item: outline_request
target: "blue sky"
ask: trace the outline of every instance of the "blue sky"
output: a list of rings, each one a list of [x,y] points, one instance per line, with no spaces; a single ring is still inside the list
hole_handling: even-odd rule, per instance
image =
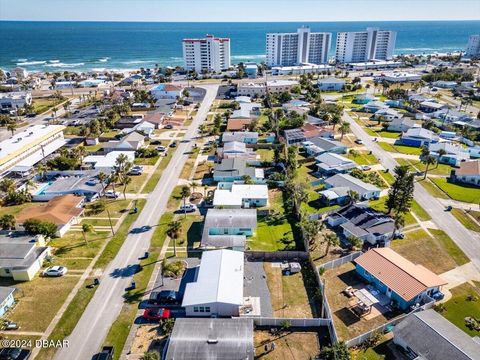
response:
[[[118,0],[0,0],[0,20],[69,20],[92,21],[96,20],[115,21],[184,21],[188,22],[241,21],[320,21],[385,20],[480,20],[480,0],[474,0],[280,0]]]

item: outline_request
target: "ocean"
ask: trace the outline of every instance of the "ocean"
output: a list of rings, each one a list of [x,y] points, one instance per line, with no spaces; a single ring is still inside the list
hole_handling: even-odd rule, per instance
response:
[[[222,37],[230,37],[232,62],[251,61],[261,62],[265,57],[265,35],[269,32],[295,32],[299,26],[306,25],[316,32],[333,32],[331,55],[334,53],[336,32],[363,30],[367,27],[378,27],[384,29],[398,31],[395,54],[416,54],[465,50],[469,35],[480,33],[480,21],[424,21],[396,22],[348,22],[228,23],[175,23],[89,22],[34,22],[0,21],[0,68],[8,70],[20,65],[30,71],[76,71],[114,69],[120,70],[144,67],[183,65],[181,39],[189,37],[202,37],[207,33]]]

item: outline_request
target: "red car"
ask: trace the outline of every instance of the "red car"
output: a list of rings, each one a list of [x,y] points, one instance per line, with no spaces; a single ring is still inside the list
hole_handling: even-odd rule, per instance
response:
[[[163,308],[152,308],[150,309],[146,309],[144,312],[143,317],[148,320],[158,321],[162,319],[165,319],[170,318],[170,310]]]

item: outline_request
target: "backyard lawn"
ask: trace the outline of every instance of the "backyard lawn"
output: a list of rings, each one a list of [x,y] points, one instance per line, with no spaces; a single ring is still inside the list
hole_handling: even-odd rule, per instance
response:
[[[273,335],[268,331],[255,331],[254,334],[255,358],[265,360],[306,360],[315,358],[319,354],[320,350],[318,334],[314,332],[288,332],[290,331],[283,332],[277,335]],[[275,342],[275,349],[271,351],[271,346],[272,342]],[[265,344],[268,348],[268,352],[265,352]]]
[[[463,185],[447,182],[447,178],[431,178],[432,181],[444,192],[451,198],[455,200],[464,202],[477,204],[480,203],[480,189],[477,187],[467,185]]]
[[[296,246],[292,227],[286,218],[284,217],[278,220],[263,216],[259,216],[257,222],[257,228],[256,237],[251,239],[247,238],[247,247],[252,250],[264,251],[293,250]]]
[[[377,200],[370,200],[369,202],[369,206],[374,209],[378,211],[386,213],[385,203],[386,203],[388,197],[387,196],[383,196]],[[412,213],[406,213],[404,217],[405,222],[405,226],[411,225],[416,223],[416,222],[415,218],[410,214]]]
[[[473,317],[480,320],[480,290],[468,283],[465,283],[452,289],[451,288],[452,298],[444,303],[444,311],[440,312],[443,316],[458,327],[471,336],[479,336],[480,332],[468,328],[465,324],[464,317]]]
[[[182,224],[182,231],[180,235],[177,240],[177,245],[184,246],[188,246],[190,248],[198,247],[200,243],[202,237],[203,221],[203,216],[199,215],[187,215],[186,218],[182,215],[179,215],[178,219]]]

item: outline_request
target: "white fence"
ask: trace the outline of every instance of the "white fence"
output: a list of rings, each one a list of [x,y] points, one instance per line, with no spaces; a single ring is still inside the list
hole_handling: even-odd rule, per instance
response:
[[[260,326],[272,326],[279,327],[287,325],[293,327],[327,327],[330,323],[330,319],[316,318],[276,318],[258,317],[260,318],[251,317],[255,325]]]
[[[358,251],[350,254],[341,258],[335,259],[319,266],[318,268],[331,269],[338,267],[344,264],[352,261],[357,258],[364,253],[360,251]]]

